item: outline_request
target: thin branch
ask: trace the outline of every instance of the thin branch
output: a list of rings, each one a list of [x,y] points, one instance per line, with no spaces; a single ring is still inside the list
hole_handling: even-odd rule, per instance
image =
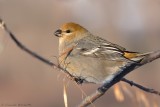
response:
[[[57,65],[54,63],[53,63],[47,59],[46,59],[40,55],[32,51],[21,43],[15,36],[8,28],[2,19],[0,17],[0,28],[4,29],[9,35],[14,42],[15,42],[18,47],[33,57],[48,65],[56,68],[63,71],[69,75],[69,78],[70,76],[73,80],[75,78],[70,74],[69,73],[69,72],[64,69],[58,65]]]
[[[27,48],[20,42],[19,42],[12,32],[9,30],[2,19],[0,19],[0,24],[3,29],[8,33],[11,38],[16,44],[16,45],[26,52],[30,55],[36,58],[37,59],[38,59],[43,62],[47,64],[48,65],[53,66],[57,66],[55,64],[46,59],[42,57],[36,53]]]
[[[132,82],[128,80],[123,78],[125,75],[137,68],[142,66],[143,65],[153,61],[159,58],[160,58],[160,51],[155,51],[157,52],[154,52],[146,56],[140,63],[140,64],[135,63],[131,63],[129,64],[120,71],[119,70],[119,74],[118,74],[109,82],[105,83],[100,87],[96,90],[96,92],[91,95],[86,97],[80,104],[79,107],[85,107],[89,105],[94,102],[94,101],[100,97],[111,87],[118,82],[122,80],[123,81],[133,85],[139,88],[140,88],[140,85],[139,85],[135,83],[130,83]],[[17,39],[14,35],[7,27],[3,21],[3,20],[0,19],[0,27],[4,29],[9,35],[14,42],[15,42],[17,46],[30,55],[44,63],[50,66],[52,66],[58,68],[58,69],[63,71],[65,72],[71,77],[75,80],[78,78],[75,78],[64,69],[57,65],[44,58],[36,53],[32,51],[26,47],[20,42]],[[159,92],[152,89],[149,89],[142,86],[144,88],[147,90],[150,90],[150,92],[156,94],[157,92],[159,96]]]
[[[122,78],[121,81],[125,82],[131,85],[132,86],[134,86],[144,91],[158,95],[160,95],[160,92],[157,91],[153,89],[147,88],[143,86],[132,81],[125,79],[127,78]]]

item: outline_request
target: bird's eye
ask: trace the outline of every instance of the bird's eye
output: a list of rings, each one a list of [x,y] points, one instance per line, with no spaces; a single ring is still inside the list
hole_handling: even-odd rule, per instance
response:
[[[71,30],[66,30],[66,33],[71,33]]]

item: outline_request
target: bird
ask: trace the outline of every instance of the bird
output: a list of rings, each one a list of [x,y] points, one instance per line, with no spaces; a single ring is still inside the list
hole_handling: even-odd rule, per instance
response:
[[[118,45],[98,36],[93,35],[92,33],[82,26],[78,24],[73,22],[62,24],[54,33],[55,36],[59,37],[59,66],[66,70],[72,77],[74,77],[76,82],[81,84],[82,83],[89,83],[102,84],[110,81],[120,72],[122,68],[126,67],[128,64],[132,63],[136,63],[138,64],[145,56],[149,54],[150,53],[143,53],[128,51],[123,47]]]

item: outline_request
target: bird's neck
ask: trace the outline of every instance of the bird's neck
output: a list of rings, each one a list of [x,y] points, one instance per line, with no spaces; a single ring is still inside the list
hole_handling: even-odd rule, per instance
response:
[[[65,49],[72,47],[78,43],[78,41],[85,37],[87,36],[85,35],[89,35],[89,32],[85,33],[80,35],[82,36],[78,36],[74,35],[77,37],[71,38],[67,38],[69,37],[63,38],[64,37],[60,38],[59,39],[59,53],[64,53],[62,52],[66,50]],[[73,37],[73,36],[72,35],[72,37]]]

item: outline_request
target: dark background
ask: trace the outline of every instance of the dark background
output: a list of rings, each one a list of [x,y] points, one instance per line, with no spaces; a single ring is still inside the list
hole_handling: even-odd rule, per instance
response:
[[[96,35],[98,35],[114,43],[116,43],[132,51],[148,52],[149,51],[160,50],[160,0],[100,0],[102,1],[94,0],[22,0],[0,0],[0,16],[6,23],[9,28],[23,44],[48,59],[57,63],[54,56],[58,56],[58,39],[54,35],[54,31],[58,29],[60,25],[66,22],[75,22],[80,24],[85,27],[91,32]],[[73,107],[81,102],[82,98],[82,93],[80,89],[81,87],[87,95],[88,95],[95,91],[99,85],[89,84],[80,85],[78,87],[64,75],[60,71],[56,70],[33,58],[18,48],[3,30],[0,30],[0,106],[5,107],[1,104],[8,106],[12,104],[31,104],[32,107],[64,107],[63,94],[63,84],[68,84],[67,90],[69,107]],[[93,104],[97,107],[159,107],[160,97],[149,93],[145,93],[127,85],[131,95],[125,93],[125,99],[123,102],[119,102],[115,99],[112,88],[102,97]],[[132,72],[125,77],[143,85],[160,91],[160,60],[157,60],[140,68]]]

